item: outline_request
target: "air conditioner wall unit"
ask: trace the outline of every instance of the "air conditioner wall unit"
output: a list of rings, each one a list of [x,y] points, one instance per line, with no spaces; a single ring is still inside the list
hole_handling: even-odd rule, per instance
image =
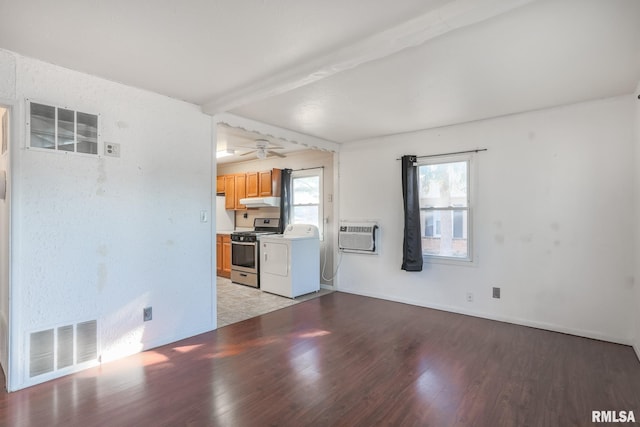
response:
[[[345,221],[341,221],[339,228],[338,243],[339,249],[343,252],[370,254],[378,254],[378,250],[379,242],[378,243],[379,228],[377,223],[372,221],[361,221],[357,222]]]

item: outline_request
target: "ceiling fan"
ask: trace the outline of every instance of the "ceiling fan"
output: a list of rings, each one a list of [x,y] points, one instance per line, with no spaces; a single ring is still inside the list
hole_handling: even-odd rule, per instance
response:
[[[287,156],[272,150],[281,150],[285,148],[271,144],[268,140],[262,139],[256,139],[255,142],[255,147],[247,147],[239,146],[237,147],[250,148],[254,149],[245,153],[240,154],[240,156],[246,156],[255,153],[258,159],[265,159],[267,156],[272,155],[283,158]]]

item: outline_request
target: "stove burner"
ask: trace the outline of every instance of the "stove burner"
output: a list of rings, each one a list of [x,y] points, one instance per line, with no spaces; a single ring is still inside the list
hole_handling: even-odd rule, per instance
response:
[[[231,235],[231,240],[238,242],[255,242],[259,240],[259,236],[269,234],[276,234],[279,232],[280,218],[256,218],[254,221],[254,230],[233,232]]]

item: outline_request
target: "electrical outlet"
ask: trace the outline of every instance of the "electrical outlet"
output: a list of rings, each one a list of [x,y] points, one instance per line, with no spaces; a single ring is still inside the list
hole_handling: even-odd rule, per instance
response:
[[[467,292],[466,297],[467,302],[473,302],[474,298],[474,296],[472,292]]]
[[[120,143],[105,142],[104,147],[104,154],[105,156],[114,157],[120,157]]]
[[[143,320],[144,322],[153,320],[152,319],[152,307],[147,307],[143,308]]]
[[[493,287],[492,290],[492,294],[493,298],[498,299],[500,299],[500,288],[498,287]]]

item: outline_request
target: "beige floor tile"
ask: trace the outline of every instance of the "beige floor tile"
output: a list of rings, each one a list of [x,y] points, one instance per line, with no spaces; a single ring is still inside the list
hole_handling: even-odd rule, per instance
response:
[[[276,310],[333,292],[331,290],[321,289],[320,292],[305,295],[292,299],[267,293],[255,288],[233,283],[228,279],[217,276],[217,315],[218,327],[221,327]]]

